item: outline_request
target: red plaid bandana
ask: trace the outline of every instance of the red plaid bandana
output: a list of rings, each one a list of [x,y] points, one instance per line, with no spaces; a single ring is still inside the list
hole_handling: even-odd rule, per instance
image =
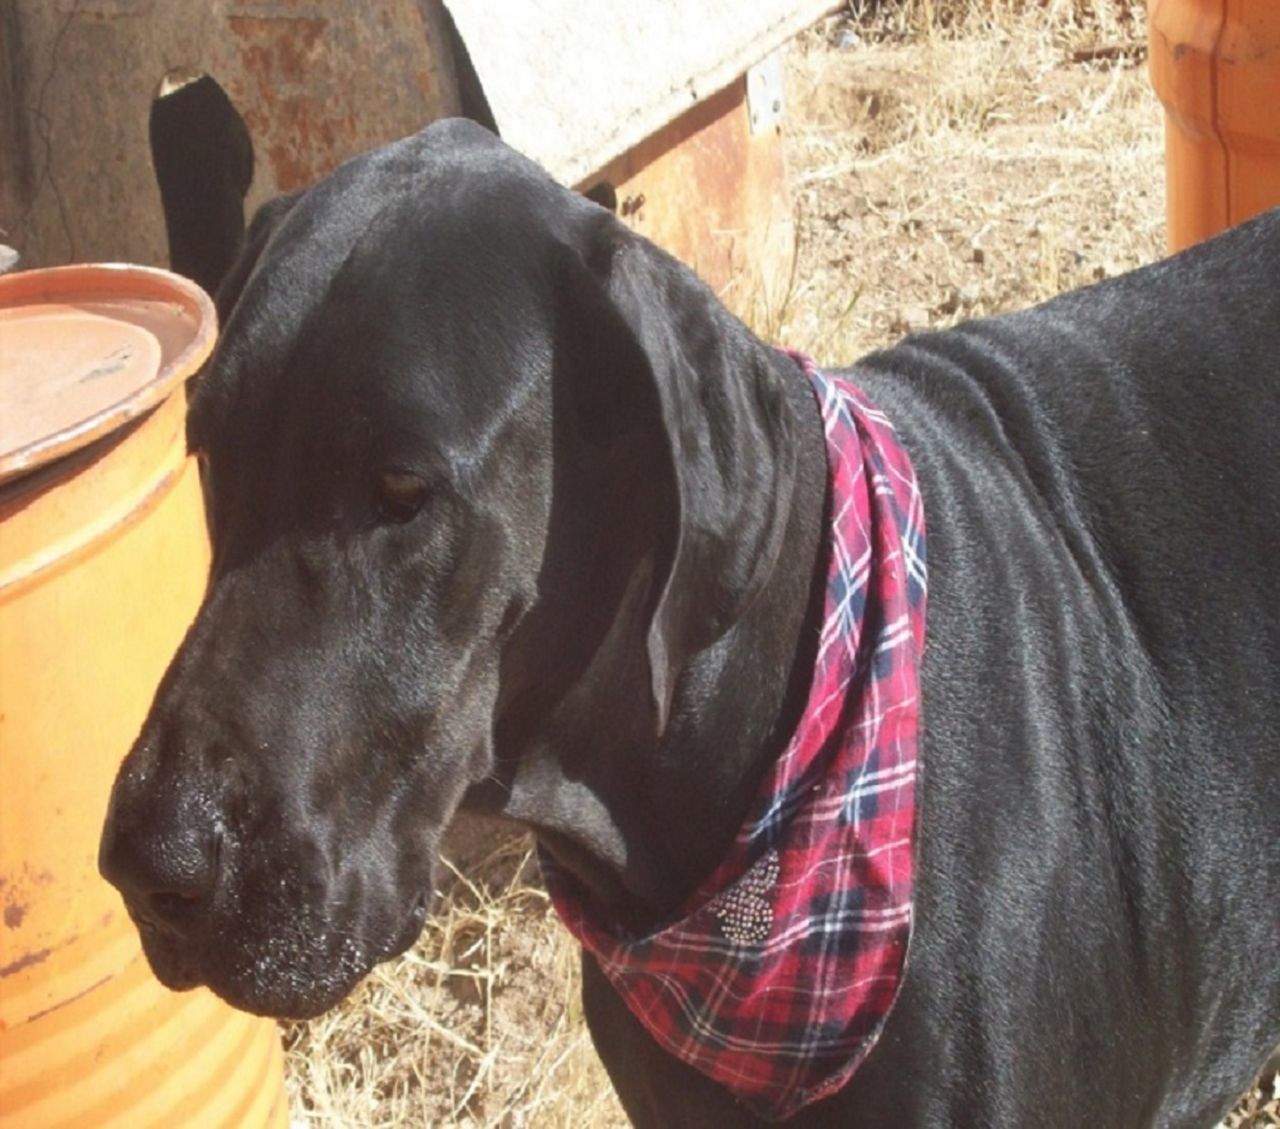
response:
[[[919,660],[923,649],[926,581],[924,515],[913,469],[888,420],[858,388],[816,370],[806,358],[797,357],[811,380],[824,419],[829,463],[827,577],[824,624],[807,706],[790,744],[766,776],[728,856],[671,922],[646,936],[630,937],[589,918],[577,883],[544,854],[541,860],[548,888],[562,920],[598,963],[637,1018],[665,1049],[718,1081],[761,1115],[781,1120],[842,1087],[875,1044],[901,985],[911,926]]]

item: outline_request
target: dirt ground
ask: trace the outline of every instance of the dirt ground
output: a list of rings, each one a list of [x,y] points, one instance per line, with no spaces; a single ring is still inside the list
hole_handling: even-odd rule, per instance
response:
[[[799,291],[783,335],[818,344],[838,325],[848,358],[893,341],[904,332],[1032,304],[1059,292],[1149,262],[1164,252],[1162,119],[1138,52],[1142,33],[1128,25],[1100,39],[1096,28],[1070,25],[1038,29],[1030,20],[951,38],[938,34],[901,37],[836,18],[803,38],[791,55],[789,92],[792,135],[789,155],[799,230]],[[1094,53],[1110,43],[1133,49],[1095,62]]]
[[[1044,4],[1025,12],[993,0],[983,17],[948,22],[945,9],[925,1],[833,17],[794,43],[788,61],[788,158],[799,233],[795,280],[785,303],[764,329],[828,362],[846,362],[913,329],[1024,305],[1157,258],[1163,251],[1162,118],[1146,78],[1136,6],[1116,0]],[[528,840],[471,824],[455,834],[437,911],[418,946],[398,962],[378,969],[340,1010],[312,1023],[284,1027],[293,1120],[296,1126],[610,1129],[627,1125],[586,1036],[578,1003],[577,953],[540,890]],[[1227,1123],[1233,1129],[1280,1127],[1280,1089],[1253,1093]]]

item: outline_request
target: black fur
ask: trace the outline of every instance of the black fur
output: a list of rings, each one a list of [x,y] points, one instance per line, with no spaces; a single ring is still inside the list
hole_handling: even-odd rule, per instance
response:
[[[188,76],[173,71],[151,104],[149,127],[150,146],[165,218],[172,270],[191,278],[212,293],[240,253],[244,231],[244,199],[252,183],[254,171],[254,146],[243,121],[219,83],[206,74]]]
[[[266,1014],[311,1015],[334,1004],[371,965],[411,944],[422,921],[438,835],[460,806],[527,823],[609,912],[636,929],[655,923],[691,891],[727,847],[764,765],[784,746],[804,697],[815,641],[825,461],[818,413],[798,367],[748,334],[683,267],[472,125],[446,122],[353,162],[260,221],[221,295],[227,328],[191,407],[189,441],[204,457],[215,559],[207,598],[117,782],[102,848],[102,871],[123,890],[158,975],[175,987],[205,982],[236,1005]],[[916,924],[904,989],[877,1047],[844,1090],[793,1119],[798,1126],[1209,1126],[1280,1043],[1280,524],[1280,371],[1280,211],[1169,261],[1019,314],[910,338],[849,371],[894,421],[919,471],[929,529],[930,586]],[[632,1119],[645,1127],[753,1125],[727,1094],[652,1044],[588,959],[584,1002],[594,1038]]]

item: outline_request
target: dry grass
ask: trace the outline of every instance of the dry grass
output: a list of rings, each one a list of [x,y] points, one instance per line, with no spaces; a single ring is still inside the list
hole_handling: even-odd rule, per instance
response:
[[[778,332],[789,342],[838,361],[890,342],[904,331],[1031,304],[1055,293],[1150,261],[1163,251],[1162,117],[1138,59],[1142,36],[1130,7],[1107,0],[1034,6],[913,0],[885,21],[834,20],[815,32],[792,63],[793,140],[791,156],[801,238],[799,282]]]
[[[446,849],[440,897],[419,944],[396,964],[379,967],[340,1009],[312,1023],[286,1025],[288,1077],[295,1124],[352,1127],[434,1126],[571,1129],[600,1129],[627,1125],[591,1046],[580,1014],[577,948],[569,942],[537,880],[530,839],[469,822],[454,830]]]
[[[1137,0],[909,0],[899,3],[854,0],[847,11],[806,35],[790,55],[790,157],[800,239],[793,282],[779,306],[754,312],[760,332],[833,361],[847,361],[914,328],[1020,306],[1158,257],[1164,244],[1161,117],[1141,65],[1142,9]],[[343,1007],[319,1021],[285,1027],[289,1086],[296,1125],[611,1129],[627,1124],[586,1035],[579,1007],[577,953],[538,886],[528,839],[473,826],[457,832],[445,852],[454,862],[421,943],[400,961],[377,970]],[[1280,1094],[1258,1090],[1234,1113],[1229,1129],[1280,1127]]]

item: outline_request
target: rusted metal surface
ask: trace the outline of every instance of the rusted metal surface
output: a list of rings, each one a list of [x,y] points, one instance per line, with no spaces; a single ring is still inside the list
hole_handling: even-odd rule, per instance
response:
[[[146,142],[149,105],[162,76],[177,67],[210,73],[223,85],[245,118],[257,147],[257,166],[249,207],[277,193],[310,183],[353,154],[411,132],[457,109],[456,87],[437,0],[392,0],[370,7],[329,0],[11,0],[0,7],[0,144],[0,240],[19,249],[25,266],[51,265],[76,260],[125,260],[162,265],[166,260],[164,230]]]
[[[0,239],[21,251],[25,267],[83,260],[167,261],[163,223],[146,144],[149,105],[161,77],[177,67],[210,73],[221,83],[247,121],[258,160],[248,208],[273,195],[312,183],[353,153],[409,133],[458,108],[457,85],[441,0],[391,0],[370,8],[326,0],[12,0],[0,8],[0,143]],[[742,314],[776,308],[791,261],[792,233],[778,126],[751,135],[743,70],[823,5],[815,0],[779,0],[745,13],[739,4],[664,8],[643,18],[621,3],[615,20],[597,8],[598,63],[607,56],[623,62],[608,90],[583,90],[579,64],[568,79],[563,59],[584,32],[582,21],[551,19],[562,0],[538,0],[495,19],[481,4],[450,2],[504,136],[568,181],[586,188],[602,179],[613,181],[624,220],[689,262]],[[521,58],[502,52],[515,22],[564,38],[563,52],[541,52],[538,39],[516,38]],[[682,33],[720,18],[728,38],[684,43]],[[678,59],[664,52],[633,53],[656,36],[681,45]],[[541,75],[536,92],[514,89],[512,75],[532,69]],[[566,129],[540,129],[554,110]]]
[[[794,249],[794,231],[779,129],[751,135],[745,78],[690,109],[673,122],[583,181],[579,187],[586,189],[607,180],[616,192],[618,214],[632,227],[692,266],[735,312],[758,323],[767,322],[779,308],[788,284]]]

